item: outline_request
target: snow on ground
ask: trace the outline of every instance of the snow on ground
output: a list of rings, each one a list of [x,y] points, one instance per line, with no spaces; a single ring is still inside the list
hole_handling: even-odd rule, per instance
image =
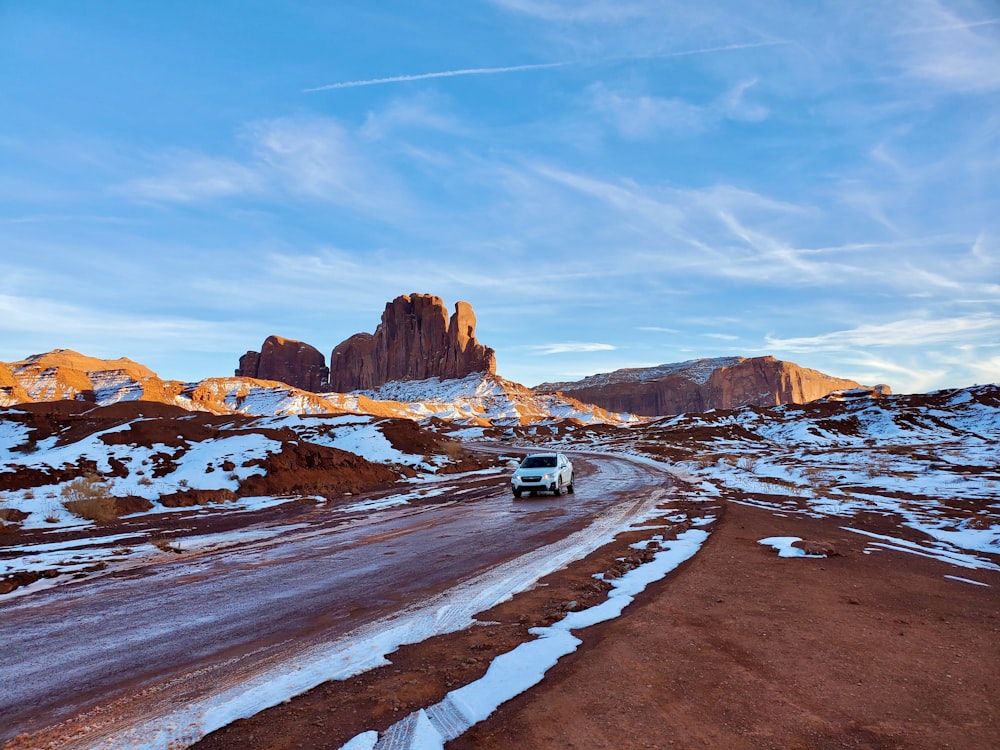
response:
[[[738,357],[721,357],[719,358],[704,358],[675,363],[670,363],[644,368],[628,368],[588,376],[578,381],[545,383],[537,387],[549,390],[563,390],[569,392],[576,389],[598,387],[621,383],[638,382],[664,378],[671,375],[679,376],[700,385],[707,383],[712,373],[718,369],[738,364],[742,358]]]
[[[960,567],[974,569],[1000,570],[1000,566],[991,561],[975,555],[962,552],[955,549],[954,545],[943,542],[934,542],[927,544],[922,544],[890,536],[844,526],[843,529],[861,535],[878,540],[870,543],[865,552],[869,554],[880,549],[887,549],[906,553],[937,560],[942,562]]]
[[[438,486],[433,488],[418,489],[408,493],[364,500],[344,506],[342,510],[346,512],[371,512],[397,506],[409,504],[411,500],[425,499],[443,495],[456,489],[456,486]],[[455,480],[454,475],[450,479]]]
[[[338,417],[320,419],[295,415],[276,418],[264,418],[259,422],[260,426],[274,428],[286,427],[291,429],[307,442],[335,448],[356,454],[371,462],[423,467],[429,469],[431,465],[424,461],[424,456],[406,453],[396,449],[380,430],[379,425],[385,421],[375,417],[360,415],[346,415]]]
[[[31,430],[23,424],[16,422],[4,420],[0,420],[0,459],[5,465],[15,454],[14,449],[28,442]]]
[[[475,724],[488,718],[499,706],[542,681],[548,670],[583,642],[571,632],[619,617],[627,605],[651,583],[661,579],[683,562],[693,556],[709,536],[703,529],[690,529],[671,541],[664,542],[652,561],[637,567],[611,582],[612,589],[605,601],[598,605],[568,614],[561,620],[550,626],[531,629],[536,640],[526,642],[493,660],[482,678],[448,693],[441,702],[411,714],[387,729],[380,738],[373,731],[360,734],[343,746],[342,750],[355,750],[366,747],[375,750],[443,750],[445,742],[461,735]]]
[[[442,404],[464,400],[477,399],[506,398],[507,394],[498,379],[491,379],[484,373],[473,373],[461,379],[441,379],[436,377],[423,380],[389,382],[375,389],[363,390],[355,392],[374,400],[383,400],[409,403],[428,401]]]
[[[400,402],[406,405],[410,416],[416,418],[436,417],[447,420],[462,421],[468,420],[519,423],[524,417],[536,420],[571,419],[586,423],[608,423],[622,424],[641,421],[634,416],[627,414],[609,414],[596,407],[570,402],[559,396],[548,394],[538,395],[521,385],[487,373],[474,373],[464,378],[444,380],[434,378],[418,381],[401,381],[391,382],[374,389],[355,392],[376,401]]]
[[[262,467],[245,465],[281,450],[281,443],[256,433],[240,433],[197,442],[187,442],[179,448],[158,444],[147,446],[128,444],[109,445],[101,440],[101,436],[128,430],[130,425],[126,424],[89,435],[77,442],[54,447],[41,443],[34,453],[11,456],[4,464],[4,470],[35,469],[50,472],[67,465],[77,465],[82,461],[93,461],[101,476],[97,485],[103,494],[114,497],[139,496],[154,502],[163,495],[185,490],[236,490],[243,479],[263,472]],[[3,492],[1,504],[30,514],[21,524],[24,529],[53,529],[93,524],[70,513],[62,503],[79,479]],[[170,471],[160,476],[153,476],[162,462],[158,457],[169,456],[174,465]],[[114,476],[112,461],[120,461],[129,467],[128,477]],[[227,461],[233,462],[233,469],[224,472],[220,465]],[[156,505],[156,510],[176,511]]]
[[[0,561],[0,577],[16,572],[51,571],[54,577],[44,577],[18,588],[3,596],[12,598],[61,585],[71,580],[102,575],[145,564],[180,552],[188,553],[271,540],[303,526],[278,525],[271,527],[251,527],[234,531],[194,535],[172,534],[169,542],[139,532],[108,535],[37,544],[10,545],[3,548],[4,556]],[[410,491],[338,505],[335,512],[346,515],[364,515],[448,494],[457,500],[462,493],[454,483],[473,476],[490,476],[504,471],[500,466],[461,473],[444,475],[421,474],[399,483],[412,486]],[[286,496],[245,496],[226,502],[226,515],[256,512],[296,500]],[[54,532],[94,525],[66,513],[67,518],[60,523],[46,522],[43,528]],[[182,511],[199,515],[215,512],[207,508],[176,508],[157,505],[140,515],[166,514]],[[314,497],[317,507],[328,503],[324,497]]]
[[[425,472],[435,472],[447,458],[428,462],[425,456],[397,451],[379,428],[384,419],[363,415],[321,417],[292,415],[263,418],[230,434],[199,441],[182,441],[181,446],[120,444],[109,445],[102,440],[104,436],[128,431],[133,422],[96,432],[72,443],[56,446],[56,436],[38,442],[35,449],[28,453],[16,449],[27,441],[30,430],[15,422],[0,421],[0,471],[31,469],[51,472],[62,467],[79,465],[81,461],[92,461],[101,475],[99,487],[104,494],[114,497],[137,496],[155,502],[154,512],[173,512],[179,509],[160,506],[156,501],[163,495],[189,490],[237,490],[241,481],[263,472],[262,467],[246,465],[282,450],[282,443],[251,430],[289,428],[307,442],[351,452],[375,463],[410,466]],[[68,512],[62,503],[73,480],[0,493],[0,507],[13,508],[30,514],[21,524],[24,529],[52,529],[77,527],[90,524]],[[244,499],[233,501],[233,507],[259,508],[264,501]],[[128,477],[115,477],[111,464],[119,460],[128,467]],[[163,473],[164,458],[169,458],[170,470]],[[220,468],[227,462],[233,466],[227,470]]]
[[[565,427],[559,437],[544,430],[528,429],[520,441],[531,446],[612,452],[666,468],[697,496],[750,504],[780,513],[851,519],[866,513],[894,519],[907,530],[907,538],[844,526],[846,530],[868,537],[866,553],[905,553],[934,559],[968,570],[1000,568],[985,556],[1000,554],[1000,476],[995,449],[1000,440],[1000,410],[976,398],[976,389],[937,395],[934,405],[910,408],[904,400],[854,400],[826,409],[795,406],[671,417],[611,433],[581,426]],[[601,520],[591,528],[463,584],[446,594],[300,657],[298,661],[138,730],[119,744],[155,748],[193,741],[203,734],[330,679],[341,679],[386,662],[384,656],[401,645],[469,626],[474,616],[610,539],[628,523],[621,517]],[[185,486],[195,489],[223,488],[235,480],[216,466],[228,455],[238,477],[255,469],[241,464],[281,446],[260,435],[248,433],[177,447],[106,446],[96,434],[69,446],[54,446],[55,439],[40,441],[32,454],[17,450],[29,437],[20,425],[0,422],[0,458],[5,466],[58,466],[88,457],[105,471],[113,458],[129,464],[130,478],[108,480],[113,491],[153,498]],[[584,627],[583,618],[567,618],[566,624],[546,628],[518,654],[502,660],[480,682],[453,692],[439,705],[416,713],[379,738],[372,733],[360,734],[348,747],[439,747],[455,728],[495,709],[509,692],[525,690],[545,669],[524,670],[523,661],[542,666],[577,647],[571,629]],[[292,429],[302,440],[347,450],[372,460],[434,470],[419,457],[397,451],[379,430],[380,418],[367,416],[305,417],[298,414],[261,419],[263,427]],[[2,493],[0,504],[32,512],[33,524],[58,515],[54,528],[83,523],[61,510],[59,484],[27,491]],[[451,491],[450,478],[421,475],[413,491],[355,503],[347,512],[367,513]],[[89,552],[87,547],[49,549],[36,545],[18,551],[41,562],[47,554],[69,569],[85,567],[114,551]],[[153,454],[168,453],[177,466],[165,477],[152,479]],[[761,539],[784,555],[805,556],[790,537]],[[481,395],[503,414],[506,395],[487,389]],[[655,515],[655,497],[648,500],[645,513],[627,520],[640,523]],[[249,508],[285,500],[274,497],[240,500]],[[946,576],[961,584],[986,585],[967,577]],[[388,744],[392,735],[412,744]],[[372,394],[403,399],[407,393]],[[451,404],[454,415],[469,413]],[[654,534],[647,543],[662,543]],[[925,539],[912,541],[916,531]]]
[[[1000,442],[1000,418],[995,385],[918,396],[854,400],[837,404],[789,405],[766,409],[753,408],[663,418],[647,426],[591,437],[579,427],[548,443],[553,447],[584,448],[658,462],[705,497],[713,495],[783,514],[850,519],[862,514],[876,514],[927,537],[922,554],[950,559],[961,567],[992,565],[980,555],[1000,555],[1000,472],[996,447]],[[914,552],[913,542],[882,541],[883,548]],[[667,447],[669,461],[660,453]]]
[[[204,735],[239,718],[249,716],[329,680],[341,680],[387,663],[386,656],[404,644],[420,642],[433,636],[461,630],[474,624],[474,614],[491,608],[533,585],[536,581],[612,541],[618,533],[646,523],[662,514],[658,507],[670,498],[666,490],[655,490],[631,503],[615,506],[588,527],[554,543],[528,553],[466,581],[449,590],[387,618],[365,626],[330,643],[311,648],[292,661],[271,668],[217,695],[205,695],[201,702],[177,708],[173,714],[161,716],[108,739],[102,747],[129,747],[154,750],[192,743]],[[665,543],[667,555],[694,554],[706,532],[694,528],[676,545]],[[650,582],[666,566],[667,558],[652,561],[634,580]],[[625,588],[601,614],[612,613],[627,604],[626,595],[635,596]],[[583,620],[575,621],[574,627],[583,627]]]
[[[797,557],[803,557],[822,558],[826,555],[809,555],[801,548],[793,546],[795,542],[803,541],[798,537],[791,536],[787,537],[771,537],[759,540],[759,544],[770,546],[778,552],[778,556],[786,558]]]
[[[950,575],[945,575],[944,578],[956,581],[975,585],[985,587],[991,587],[991,585],[983,582],[972,580],[967,578]]]

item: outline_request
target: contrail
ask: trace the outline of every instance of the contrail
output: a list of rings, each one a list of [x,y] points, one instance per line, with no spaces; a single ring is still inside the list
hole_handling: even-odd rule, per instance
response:
[[[403,82],[470,75],[482,75],[562,67],[580,63],[567,61],[559,62],[533,64],[488,68],[474,68],[387,77],[374,79],[341,82],[305,89],[304,92],[311,92]]]
[[[785,45],[790,43],[778,40],[753,43],[737,44],[715,47],[630,57],[626,56],[603,58],[596,60],[563,61],[498,67],[472,68],[395,76],[371,79],[339,82],[311,88],[303,89],[303,93],[359,87],[442,78],[472,75],[485,75],[573,66],[608,62],[679,57],[733,50]]]
[[[971,29],[986,26],[1000,24],[1000,18],[994,18],[977,21],[950,24],[934,27],[929,27],[898,31],[893,35],[898,36],[902,36],[926,34],[941,32]]]
[[[608,58],[611,60],[626,60],[659,59],[706,54],[725,51],[790,45],[792,42],[784,40],[772,40],[759,42],[726,45],[714,47],[646,55],[631,57],[622,57]]]

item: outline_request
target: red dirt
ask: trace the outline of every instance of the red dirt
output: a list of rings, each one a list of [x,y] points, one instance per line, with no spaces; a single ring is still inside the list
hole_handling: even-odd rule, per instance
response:
[[[447,745],[449,750],[551,748],[986,748],[1000,745],[1000,688],[997,684],[1000,573],[965,571],[932,560],[891,552],[864,554],[865,538],[840,529],[836,520],[794,519],[735,504],[725,508],[700,553],[639,597],[620,619],[577,632],[585,644],[554,667],[540,685],[502,706],[494,715]],[[639,564],[638,555],[626,545],[639,537],[633,534],[543,581],[540,586],[479,617],[490,624],[403,648],[391,656],[392,665],[340,682],[327,683],[292,701],[217,731],[197,744],[197,748],[337,748],[360,731],[383,728],[483,674],[491,658],[527,638],[527,628],[557,620],[573,600],[582,608],[603,600],[605,586],[591,574]],[[839,555],[824,559],[782,558],[756,541],[767,536],[797,536],[831,543]],[[945,573],[990,583],[991,589],[943,578]]]

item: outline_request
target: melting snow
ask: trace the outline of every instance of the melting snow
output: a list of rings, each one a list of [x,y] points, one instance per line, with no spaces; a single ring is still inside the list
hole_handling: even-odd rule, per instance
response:
[[[798,537],[790,536],[788,537],[771,537],[759,540],[757,543],[770,546],[778,551],[779,557],[791,558],[792,557],[803,557],[822,558],[826,556],[822,555],[808,555],[803,549],[793,546],[795,542],[803,541]]]
[[[488,609],[533,585],[537,580],[613,540],[617,534],[636,523],[644,523],[661,514],[656,508],[665,501],[666,491],[656,490],[643,497],[639,505],[616,506],[586,528],[561,540],[528,553],[462,583],[452,589],[383,620],[367,625],[337,640],[308,650],[296,659],[249,678],[218,695],[206,696],[200,702],[177,708],[175,712],[125,730],[121,734],[107,738],[107,747],[131,747],[137,750],[167,748],[182,743],[191,744],[204,735],[239,718],[249,716],[329,680],[344,679],[387,663],[385,656],[406,643],[417,643],[435,635],[458,631],[475,623],[474,614]],[[648,564],[632,570],[629,579],[603,605],[573,615],[565,627],[582,627],[620,612],[639,588],[666,574],[671,559],[682,560],[693,555],[708,533],[700,529],[691,529]],[[355,747],[365,747],[363,737]]]
[[[587,609],[570,613],[554,625],[530,630],[536,639],[522,644],[511,651],[494,658],[483,678],[448,693],[441,702],[411,714],[385,731],[378,741],[371,745],[373,732],[366,732],[353,738],[341,750],[372,748],[376,750],[443,750],[445,742],[459,736],[475,724],[489,717],[499,706],[542,681],[546,673],[562,657],[574,651],[582,641],[570,632],[617,618],[629,603],[651,583],[660,579],[696,553],[708,536],[705,530],[690,529],[671,541],[662,543],[663,551],[656,553],[653,560],[632,570],[611,582],[612,588],[605,602]],[[712,521],[701,519],[703,525]]]
[[[879,540],[871,543],[874,547],[893,550],[933,559],[949,564],[961,567],[975,569],[1000,570],[1000,566],[988,560],[952,549],[946,544],[938,542],[934,546],[921,544],[894,537],[849,527],[841,527],[845,530]]]
[[[972,584],[979,586],[986,587],[990,587],[990,584],[961,577],[950,575],[945,575],[944,578],[952,580]]]

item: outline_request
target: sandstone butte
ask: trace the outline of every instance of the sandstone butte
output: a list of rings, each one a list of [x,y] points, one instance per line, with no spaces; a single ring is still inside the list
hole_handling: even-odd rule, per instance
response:
[[[435,295],[413,293],[399,296],[387,304],[375,333],[357,333],[333,348],[328,369],[321,353],[309,344],[276,336],[268,336],[260,352],[249,351],[242,357],[235,372],[237,376],[279,381],[301,389],[316,392],[345,392],[376,387],[396,380],[457,379],[477,372],[496,373],[495,351],[479,343],[475,336],[476,319],[471,304],[458,301],[450,318],[443,300]]]
[[[324,391],[329,372],[323,354],[311,345],[298,341],[272,335],[265,340],[260,352],[249,351],[240,358],[238,367],[235,372],[235,376],[282,382],[294,387],[313,392]]]
[[[11,363],[0,363],[0,406],[64,399],[94,401],[102,394],[172,404],[182,395],[204,408],[221,413],[231,410],[225,402],[227,395],[240,396],[253,387],[252,380],[277,381],[310,393],[342,393],[376,387],[395,380],[456,379],[478,372],[496,374],[495,350],[478,343],[475,334],[476,318],[468,302],[458,302],[450,318],[441,298],[427,294],[401,295],[387,304],[375,333],[357,333],[334,348],[329,369],[321,352],[307,343],[270,335],[259,352],[250,351],[241,357],[236,376],[249,379],[237,383],[214,377],[196,384],[160,380],[149,368],[128,359],[103,360],[62,349]],[[874,397],[890,392],[887,386],[868,387],[770,356],[750,358],[733,357],[619,371],[566,383],[546,383],[530,390],[537,394],[558,393],[612,412],[654,417],[754,405],[762,406],[813,401],[836,391],[860,389]]]
[[[837,391],[861,389],[876,395],[891,393],[889,386],[881,385],[870,388],[848,379],[838,378],[770,356],[750,358],[736,357],[731,363],[713,368],[707,378],[692,377],[687,373],[680,371],[649,379],[617,377],[634,371],[617,371],[609,374],[605,382],[591,385],[584,383],[544,384],[536,388],[536,392],[563,392],[580,401],[593,404],[614,412],[622,411],[642,416],[656,416],[703,412],[714,409],[733,409],[744,405],[771,406],[788,403],[804,403],[818,399]]]

